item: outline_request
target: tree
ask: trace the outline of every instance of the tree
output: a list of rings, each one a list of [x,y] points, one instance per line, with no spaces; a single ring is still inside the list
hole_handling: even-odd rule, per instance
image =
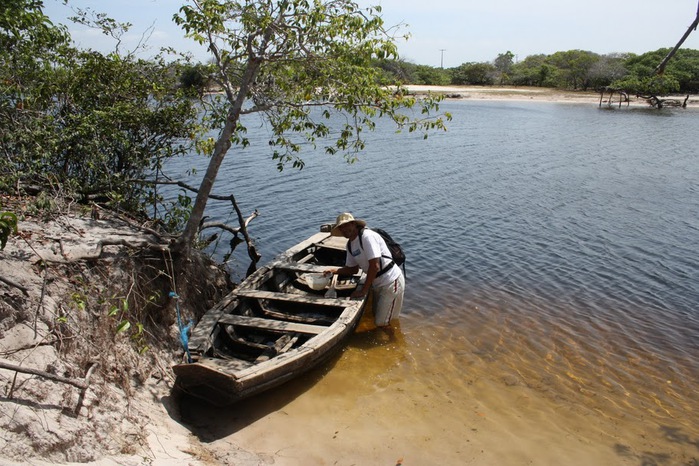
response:
[[[397,49],[390,33],[384,26],[379,7],[363,9],[350,0],[263,0],[255,2],[227,0],[195,0],[180,9],[174,19],[190,37],[210,50],[216,69],[213,78],[223,90],[221,98],[212,100],[216,108],[210,123],[221,129],[216,140],[198,147],[212,157],[203,178],[188,222],[177,244],[185,258],[191,248],[220,167],[232,145],[243,149],[246,145],[244,118],[251,114],[263,115],[271,129],[270,145],[279,168],[289,165],[300,168],[305,164],[299,155],[302,140],[316,146],[321,140],[327,154],[343,153],[347,161],[354,162],[357,151],[364,149],[363,130],[372,130],[378,117],[390,118],[400,127],[411,131],[444,128],[443,119],[432,114],[439,108],[435,99],[416,101],[379,81],[380,70],[371,66],[372,60],[397,57]],[[418,104],[422,109],[412,114],[410,109]]]
[[[609,54],[600,56],[599,60],[593,64],[588,73],[590,87],[598,89],[608,86],[614,81],[622,78],[628,74],[628,71],[624,65],[629,56],[628,54]]]
[[[523,60],[517,63],[512,66],[510,79],[512,83],[516,85],[537,86],[541,87],[550,86],[552,87],[556,85],[557,69],[553,66],[547,63],[548,56],[543,54],[529,55]]]
[[[569,51],[557,52],[551,55],[547,59],[547,63],[556,67],[559,72],[559,78],[563,80],[561,85],[567,87],[586,90],[590,85],[590,71],[595,64],[599,59],[599,55],[592,52],[580,50],[571,50]]]
[[[0,169],[5,187],[16,186],[18,181],[58,183],[65,194],[71,195],[109,197],[117,202],[119,207],[135,211],[141,208],[150,188],[132,181],[158,170],[163,159],[188,153],[191,136],[198,124],[195,104],[178,93],[177,83],[169,65],[160,59],[146,61],[135,59],[133,54],[121,55],[113,53],[107,55],[73,48],[65,28],[54,26],[41,11],[42,2],[30,0],[11,0],[0,7],[0,126],[3,130],[0,134]],[[98,19],[102,30],[118,29],[122,26],[101,15]],[[87,15],[81,15],[83,23],[88,21]]]
[[[472,63],[465,63],[456,68],[452,69],[452,83],[456,85],[491,85],[494,83],[495,67],[489,63]]]
[[[389,82],[394,82],[402,84],[415,83],[417,79],[416,77],[417,65],[408,62],[401,59],[383,59],[379,60],[374,60],[373,66],[381,69],[385,74],[383,78],[384,79]]]
[[[435,85],[446,85],[450,84],[450,77],[448,71],[441,68],[437,68],[426,65],[416,65],[413,74],[414,77],[413,84]]]
[[[507,52],[503,54],[499,54],[493,62],[493,64],[500,75],[500,83],[505,84],[508,80],[514,63],[514,59],[515,55],[511,51],[507,51]]]
[[[656,74],[655,69],[657,64],[661,61],[663,56],[667,56],[669,49],[660,49],[653,52],[648,52],[644,54],[630,56],[625,62],[625,66],[628,71],[626,76],[611,83],[610,88],[617,90],[622,90],[627,93],[646,97],[652,106],[662,107],[664,101],[658,97],[682,90],[681,78],[689,85],[697,77],[697,73],[686,73],[685,65],[692,63],[692,58],[696,58],[699,52],[679,50],[675,59],[667,65],[667,69],[661,74]],[[690,61],[686,63],[683,57],[686,51]]]
[[[182,88],[200,97],[207,91],[210,85],[208,81],[208,77],[210,73],[210,67],[201,64],[183,66],[179,73],[179,78]]]

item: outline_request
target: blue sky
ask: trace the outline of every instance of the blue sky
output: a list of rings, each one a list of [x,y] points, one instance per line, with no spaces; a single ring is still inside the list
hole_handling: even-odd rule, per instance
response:
[[[587,50],[601,54],[620,52],[641,53],[675,45],[696,17],[698,0],[398,0],[358,0],[359,5],[381,4],[386,25],[404,24],[411,37],[408,41],[398,41],[401,57],[414,63],[435,66],[454,67],[463,63],[492,61],[498,54],[511,51],[520,61],[529,55],[576,49]],[[120,22],[131,22],[134,28],[122,39],[125,49],[135,46],[149,28],[154,27],[148,41],[152,51],[164,46],[192,52],[201,60],[209,58],[192,41],[184,38],[182,32],[171,20],[185,0],[71,0],[69,4],[106,13]],[[66,19],[72,12],[58,0],[45,0],[45,12],[54,22],[67,24],[76,43],[83,47],[104,51],[113,50],[114,42],[99,32],[69,23]],[[699,49],[699,30],[691,34],[683,47]]]

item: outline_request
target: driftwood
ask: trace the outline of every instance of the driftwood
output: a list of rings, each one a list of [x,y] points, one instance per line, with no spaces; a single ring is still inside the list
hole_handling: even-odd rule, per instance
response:
[[[679,107],[686,108],[689,95],[684,98],[684,100],[676,99],[662,99],[656,96],[643,96],[639,95],[638,97],[645,99],[651,106],[656,108],[661,109],[665,107]]]
[[[656,68],[653,73],[655,75],[662,75],[665,71],[667,64],[677,52],[689,36],[692,31],[696,31],[699,26],[699,6],[698,4],[696,17],[687,30],[675,46],[670,51]],[[656,95],[646,96],[636,94],[636,97],[643,98],[653,107],[660,109],[667,106],[686,108],[689,95],[682,101],[675,99],[662,99]],[[621,107],[623,97],[628,105],[628,95],[622,90],[606,87],[601,90],[600,103],[601,108],[603,97],[605,92],[610,92],[608,103],[611,107],[612,101],[612,95],[616,92],[620,94],[619,105]]]
[[[84,379],[72,379],[49,373],[41,370],[20,366],[6,362],[0,361],[0,368],[9,370],[38,376],[59,382],[71,385],[81,389],[77,404],[73,414],[78,415],[83,403],[85,394],[89,386],[91,375],[98,366],[99,365],[95,363],[90,366]],[[14,380],[13,382],[8,397],[11,399],[13,395],[14,387]]]
[[[650,106],[660,109],[666,107],[679,107],[686,108],[689,98],[688,94],[682,101],[681,99],[667,98],[663,99],[655,95],[647,96],[637,94],[636,97],[646,100]],[[618,104],[620,108],[625,101],[629,107],[629,97],[628,93],[620,89],[606,87],[599,90],[601,91],[599,106],[601,107],[604,101],[604,96],[606,92],[609,92],[609,96],[606,101],[607,105],[611,107],[614,102],[613,97],[615,93],[619,94],[619,100]]]

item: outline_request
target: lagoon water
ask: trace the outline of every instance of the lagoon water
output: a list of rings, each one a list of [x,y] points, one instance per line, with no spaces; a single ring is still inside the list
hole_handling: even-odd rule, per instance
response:
[[[407,290],[398,339],[388,342],[365,321],[338,359],[299,380],[225,411],[182,408],[185,419],[202,439],[211,442],[227,441],[272,458],[275,464],[412,464],[699,465],[699,157],[696,146],[699,111],[600,108],[596,105],[513,102],[452,101],[441,104],[453,117],[447,132],[434,134],[424,141],[419,134],[398,134],[386,121],[368,136],[367,148],[352,166],[319,151],[304,151],[305,169],[277,171],[262,133],[250,127],[251,149],[229,153],[214,190],[221,195],[234,193],[245,216],[257,208],[260,214],[249,226],[265,262],[346,211],[392,233],[406,251]],[[237,280],[246,268],[244,251],[238,251],[230,264]],[[209,216],[229,221],[229,205],[211,205]],[[196,162],[181,160],[170,169],[182,172]]]

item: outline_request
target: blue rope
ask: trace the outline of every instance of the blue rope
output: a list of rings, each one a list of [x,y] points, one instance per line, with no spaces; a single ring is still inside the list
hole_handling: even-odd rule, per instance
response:
[[[181,342],[187,356],[187,362],[190,363],[192,362],[191,354],[190,354],[188,346],[188,333],[193,323],[191,319],[187,326],[183,327],[180,313],[179,304],[179,297],[176,293],[171,291],[169,294],[170,297],[176,299],[175,304],[176,302],[177,320],[180,337]]]

